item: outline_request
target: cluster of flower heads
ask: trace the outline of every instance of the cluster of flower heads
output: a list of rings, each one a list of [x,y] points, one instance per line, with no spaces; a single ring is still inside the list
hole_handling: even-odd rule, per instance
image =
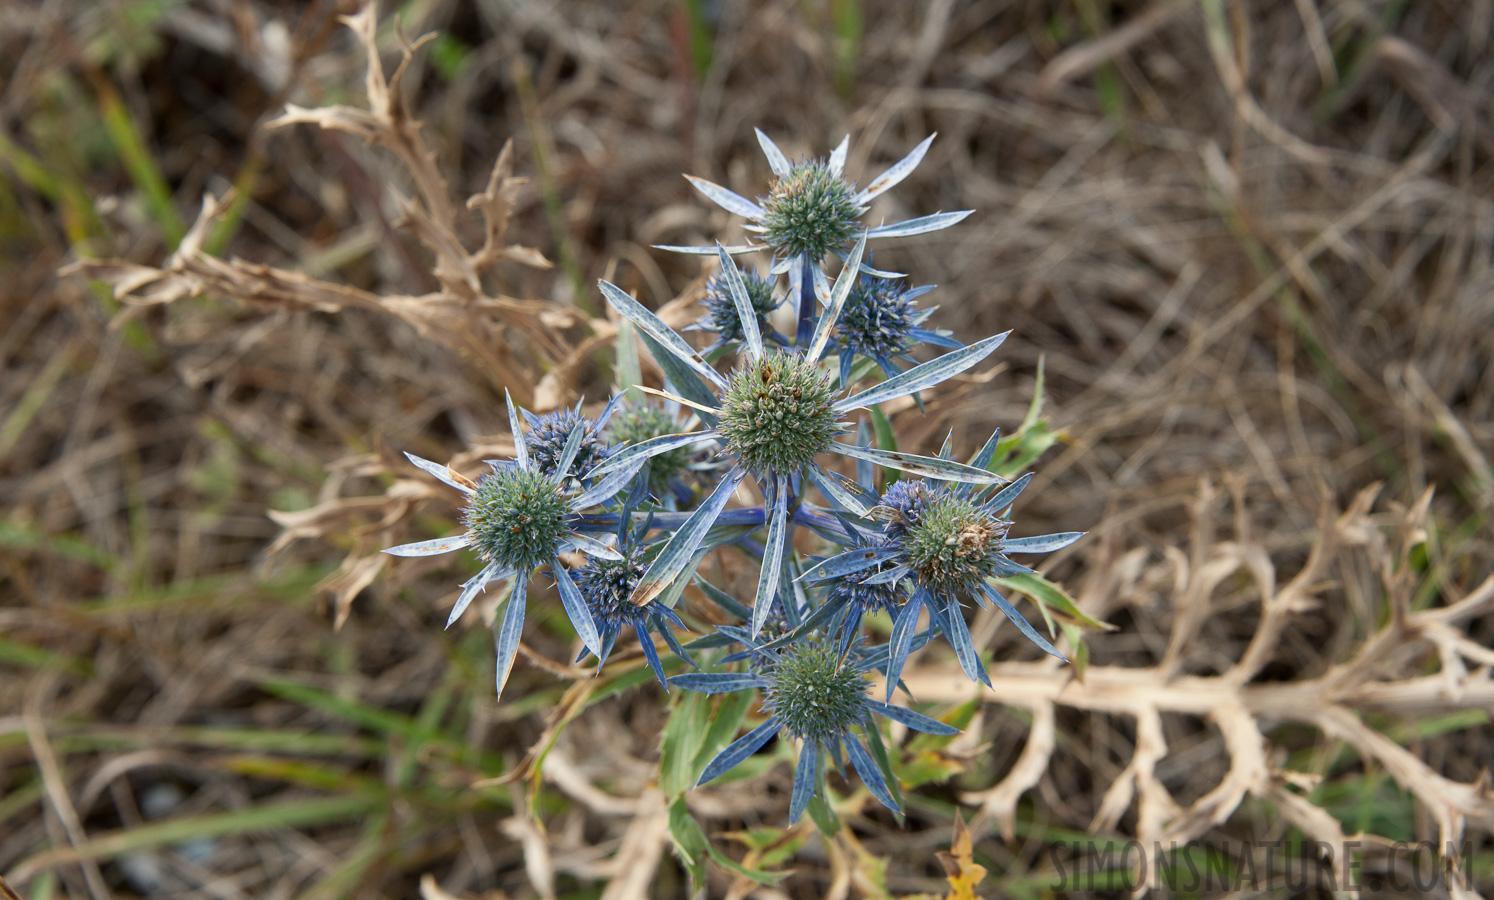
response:
[[[410,456],[412,463],[465,494],[465,534],[391,548],[395,556],[424,556],[472,547],[483,568],[463,585],[447,624],[454,622],[490,582],[508,583],[507,605],[496,625],[497,689],[502,692],[518,649],[529,585],[536,571],[549,575],[587,656],[604,666],[619,638],[629,631],[661,685],[710,692],[756,690],[767,718],[711,761],[699,782],[724,774],[781,732],[801,741],[789,813],[794,821],[823,790],[826,763],[851,763],[870,792],[889,808],[899,808],[874,714],[931,734],[953,734],[953,727],[890,702],[910,653],[942,636],[971,680],[991,683],[965,619],[963,601],[996,605],[1035,646],[1063,658],[992,584],[992,579],[1031,571],[1009,555],[1053,551],[1077,540],[1079,533],[1012,538],[1011,506],[1032,476],[1010,482],[990,471],[1000,435],[993,435],[968,463],[956,462],[948,444],[934,457],[875,447],[855,412],[927,390],[985,360],[1007,337],[1003,333],[966,346],[924,324],[934,311],[913,302],[931,287],[906,287],[902,275],[873,268],[866,259],[867,241],[931,232],[961,221],[969,211],[938,213],[889,225],[863,226],[869,202],[913,172],[933,137],[860,191],[843,177],[847,140],[826,159],[792,163],[762,131],[757,133],[775,178],[757,202],[700,178],[689,179],[703,195],[745,219],[761,243],[662,248],[717,257],[696,329],[714,336],[701,350],[610,282],[599,286],[614,310],[634,326],[667,377],[662,402],[631,403],[619,392],[594,419],[577,407],[539,416],[508,406],[517,458],[495,462],[475,483],[440,464]],[[728,544],[760,562],[754,596],[735,598],[696,574],[704,555]],[[675,608],[689,583],[739,622],[680,641],[689,630]],[[886,614],[892,633],[885,645],[867,645],[863,620]],[[733,256],[762,251],[772,256],[765,274],[739,270]],[[689,671],[670,677],[653,640],[656,634]],[[816,534],[825,553],[803,557],[794,538],[800,528]],[[732,506],[746,482],[755,484],[762,503]],[[733,650],[702,672],[692,656]],[[868,695],[874,670],[886,681],[883,702]],[[922,344],[949,350],[920,364],[914,354]],[[771,322],[782,305],[794,311],[783,334]],[[878,491],[880,470],[896,470],[901,479]],[[856,477],[840,474],[835,457],[848,460]],[[833,284],[825,270],[834,258],[841,261]]]

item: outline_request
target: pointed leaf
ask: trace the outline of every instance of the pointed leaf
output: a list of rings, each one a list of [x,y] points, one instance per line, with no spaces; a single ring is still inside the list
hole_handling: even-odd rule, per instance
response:
[[[1072,533],[1060,533],[1003,540],[1002,553],[1038,553],[1055,551],[1068,546],[1085,536],[1086,532],[1076,532]]]
[[[469,495],[475,493],[472,482],[454,471],[450,467],[427,460],[405,451],[405,456],[415,465],[419,468],[434,476],[444,483]]]
[[[930,135],[917,145],[909,154],[889,168],[869,184],[856,198],[856,202],[863,205],[868,201],[880,195],[903,180],[914,171],[923,158],[937,133]]]
[[[634,605],[643,605],[661,594],[688,565],[698,546],[744,477],[746,472],[739,468],[728,473],[706,501],[688,518],[670,538],[638,583],[629,599]]]
[[[666,692],[668,691],[668,681],[653,640],[644,624],[636,621],[633,625],[634,632],[639,642],[647,663]]]
[[[564,609],[584,646],[600,659],[601,655],[601,643],[595,622],[585,600],[567,569],[557,561],[551,566]]]
[[[671,386],[676,393],[693,401],[697,409],[714,408],[720,403],[717,397],[692,368],[681,361],[645,332],[639,332],[640,337],[667,378],[666,386]],[[697,414],[709,427],[715,427],[718,419],[712,414],[701,411]]]
[[[803,813],[815,791],[815,785],[818,775],[818,742],[806,740],[801,747],[798,761],[796,765],[792,789],[789,821],[791,825],[797,822]]]
[[[767,683],[761,676],[749,673],[686,673],[670,678],[670,684],[684,689],[711,694],[766,687]]]
[[[729,212],[757,222],[766,216],[766,212],[757,204],[726,188],[704,179],[688,175],[684,176],[696,190]]]
[[[918,592],[899,610],[893,624],[893,628],[889,644],[889,660],[886,675],[886,699],[890,701],[898,683],[912,647],[912,641],[923,604],[922,600],[923,592]]]
[[[943,229],[958,223],[971,214],[974,210],[962,210],[964,211],[941,212],[888,225],[880,226],[870,229],[868,236],[872,238],[905,237],[923,234]]]
[[[858,547],[821,561],[801,575],[799,579],[812,583],[856,573],[880,564],[897,556],[904,552],[901,547]]]
[[[978,586],[981,590],[1027,638],[1045,652],[1067,663],[1067,658],[1061,653],[1022,616],[1008,600],[991,586],[982,582]]]
[[[551,477],[555,484],[563,484],[578,453],[587,428],[586,424],[578,422],[571,430],[556,466],[555,471]]]
[[[952,352],[915,367],[857,394],[837,402],[832,409],[842,414],[857,408],[864,408],[932,387],[972,367],[987,357],[1004,342],[1010,330]]]
[[[849,138],[847,134],[832,152],[829,158],[828,163],[829,168],[832,173],[838,176],[842,174],[844,165],[848,156]]]
[[[584,534],[574,532],[567,535],[561,546],[562,550],[571,549],[576,549],[598,558],[616,561],[620,561],[624,558],[618,551],[599,540]]]
[[[827,309],[823,312],[817,325],[806,357],[808,362],[813,363],[818,361],[829,339],[831,331],[841,311],[859,276],[858,270],[865,248],[867,233],[863,232],[848,257],[832,289]],[[840,403],[835,408],[840,411]]]
[[[510,395],[505,387],[505,397],[512,436],[515,447],[516,460],[523,471],[530,471],[530,464],[526,439]]]
[[[657,245],[650,245],[654,249],[691,255],[706,256],[716,255],[717,249],[713,246]],[[766,245],[752,245],[726,245],[726,251],[733,255],[737,255],[769,249]]]
[[[774,142],[760,129],[755,129],[758,141],[769,163],[771,169],[775,175],[781,177],[789,172],[791,167],[786,157]]]
[[[857,496],[861,488],[856,484],[856,491],[847,486],[855,483],[832,471],[826,470],[815,464],[811,464],[805,470],[810,480],[829,500],[859,517],[865,518],[869,514],[870,506]]]
[[[647,457],[637,463],[606,474],[600,479],[580,493],[570,498],[568,504],[571,511],[577,513],[611,499],[621,490],[630,483],[641,467],[647,465]],[[593,476],[595,468],[583,478],[590,480]]]
[[[855,736],[848,733],[844,741],[848,757],[867,788],[886,808],[901,812],[901,808],[890,793],[879,769],[865,748]]]
[[[500,698],[509,675],[518,650],[524,620],[527,591],[528,573],[520,573],[515,579],[513,586],[495,642],[496,658],[496,693]]]
[[[682,434],[663,435],[625,446],[610,456],[587,473],[588,479],[606,475],[616,471],[634,471],[645,460],[677,448],[710,440],[717,436],[712,430]]]
[[[905,577],[911,572],[911,567],[907,565],[900,565],[868,577],[861,582],[866,585],[885,584],[893,584]]]
[[[760,632],[767,618],[778,589],[779,579],[783,558],[788,515],[787,510],[787,498],[789,493],[787,479],[775,479],[773,506],[768,525],[768,533],[752,613],[752,633],[754,637]]]
[[[611,283],[602,280],[600,287],[609,302],[618,313],[631,321],[644,333],[650,336],[680,361],[723,392],[727,386],[726,380],[718,373],[676,332],[640,303]]]
[[[1000,442],[1001,432],[998,428],[977,453],[971,461],[971,465],[980,468],[990,469],[991,465]],[[1026,482],[1022,482],[1024,487]]]
[[[473,536],[470,532],[457,535],[429,540],[405,544],[383,550],[385,554],[401,557],[419,557],[443,554],[469,546],[473,540]]]
[[[782,726],[777,716],[768,719],[760,726],[734,742],[714,758],[705,769],[697,783],[697,787],[712,781],[752,755],[778,733]]]
[[[833,443],[831,450],[856,459],[865,459],[883,466],[939,480],[984,484],[1001,483],[1004,479],[991,472],[951,461],[900,452],[890,452],[868,447],[855,447],[841,443]]]
[[[488,584],[495,580],[513,574],[497,562],[493,562],[484,567],[480,572],[463,584],[463,588],[452,610],[444,627],[449,629],[460,617],[477,595]]]
[[[959,729],[909,709],[868,699],[867,702],[874,712],[905,725],[910,728],[923,733],[946,736],[960,734]]]
[[[724,279],[735,306],[747,349],[754,360],[761,360],[764,354],[763,342],[757,320],[757,314],[752,304],[741,274],[734,262],[718,242],[720,273]]]
[[[1030,483],[1034,475],[1030,472],[1025,474],[1009,485],[1003,488],[982,504],[988,509],[999,511],[1007,509]],[[1004,542],[1002,549],[1004,553],[1008,548]]]
[[[941,628],[955,653],[962,669],[970,680],[980,682],[990,686],[989,676],[979,656],[963,614],[957,602],[952,598],[941,598],[942,603],[938,600],[931,610],[938,610],[941,614],[939,618]]]

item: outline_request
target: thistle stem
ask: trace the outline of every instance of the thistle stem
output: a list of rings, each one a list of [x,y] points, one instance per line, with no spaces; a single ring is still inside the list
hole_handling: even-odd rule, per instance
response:
[[[814,284],[811,267],[818,264],[806,253],[801,256],[800,265],[801,273],[799,294],[797,298],[797,309],[798,321],[795,344],[799,346],[807,346],[813,338],[812,320],[815,310]]]

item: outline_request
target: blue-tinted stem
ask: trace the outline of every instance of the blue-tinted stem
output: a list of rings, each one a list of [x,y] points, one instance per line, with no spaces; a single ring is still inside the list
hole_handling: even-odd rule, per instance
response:
[[[814,260],[806,253],[801,256],[800,266],[801,270],[800,290],[797,302],[798,323],[795,343],[799,346],[806,346],[812,341],[814,330],[812,322],[816,309],[816,301],[811,267],[817,266],[818,262]]]
[[[762,505],[748,508],[723,511],[713,523],[719,526],[762,525],[766,524],[766,513]],[[591,531],[615,529],[618,522],[618,514],[614,512],[577,516],[572,521],[573,527],[581,531]],[[673,512],[654,510],[653,515],[654,528],[678,528],[689,518],[691,512]],[[648,512],[634,512],[633,517],[634,524],[641,523],[647,516]]]
[[[847,533],[841,522],[833,516],[825,514],[806,506],[799,506],[792,514],[792,520],[810,526],[842,534],[846,534],[848,538],[853,540],[858,536]]]

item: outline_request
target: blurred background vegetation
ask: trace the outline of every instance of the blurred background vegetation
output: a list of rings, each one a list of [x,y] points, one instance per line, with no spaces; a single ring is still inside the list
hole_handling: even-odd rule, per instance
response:
[[[929,158],[873,216],[976,208],[964,225],[879,250],[875,264],[935,284],[936,322],[966,340],[1015,328],[990,371],[892,419],[903,447],[931,453],[949,428],[964,455],[995,427],[1017,428],[1040,392],[1046,445],[1018,512],[1018,533],[1091,532],[1043,569],[1117,630],[1088,638],[1089,665],[1147,667],[1163,657],[1186,575],[1220,541],[1258,546],[1284,581],[1306,564],[1322,511],[1381,484],[1370,520],[1386,528],[1435,487],[1406,553],[1379,562],[1408,583],[1417,609],[1452,604],[1489,576],[1494,499],[1494,110],[1491,0],[929,0],[542,2],[538,0],[414,0],[381,8],[385,68],[398,64],[400,36],[436,35],[415,53],[401,87],[455,199],[481,192],[506,141],[521,177],[507,239],[541,250],[556,267],[499,266],[491,289],[580,314],[556,327],[576,347],[594,330],[596,278],[609,277],[656,306],[689,294],[701,265],[648,247],[709,241],[729,220],[688,188],[687,171],[755,197],[769,175],[751,132],[760,126],[793,155],[821,155],[851,133],[850,177],[866,179],[936,130]],[[502,383],[481,360],[378,310],[257,309],[210,293],[170,305],[122,307],[107,284],[58,271],[83,257],[164,266],[209,195],[235,195],[201,249],[389,295],[434,292],[430,253],[399,222],[414,188],[388,152],[310,125],[266,130],[287,105],[365,104],[365,56],[330,0],[13,0],[0,17],[0,868],[26,897],[685,896],[685,868],[640,846],[666,719],[663,695],[635,665],[576,690],[563,676],[521,662],[502,705],[492,702],[489,634],[475,625],[440,631],[453,581],[428,567],[346,590],[343,624],[327,580],[356,548],[394,544],[379,516],[268,550],[282,529],[266,515],[389,487],[397,450],[442,460],[503,433]],[[856,806],[849,842],[781,830],[789,770],[778,757],[691,806],[714,839],[710,895],[821,897],[942,892],[955,809],[1017,764],[1029,717],[990,694],[954,709],[972,727],[968,741],[907,745],[908,823]],[[977,827],[972,858],[992,871],[982,890],[1035,896],[1055,879],[1048,847],[1083,835],[1139,740],[1131,721],[1065,707],[1050,766],[1019,806],[1013,836]],[[1435,840],[1427,813],[1389,772],[1327,736],[1289,724],[1271,732],[1274,764],[1314,774],[1311,798],[1351,833]],[[1336,568],[1315,609],[1298,610],[1258,680],[1291,683],[1338,663],[1391,616],[1371,558]],[[1471,784],[1494,757],[1487,700],[1450,710],[1381,715],[1370,722],[1449,779]],[[1186,805],[1214,786],[1229,764],[1219,729],[1199,715],[1167,714],[1159,779]],[[1246,577],[1219,583],[1185,670],[1217,674],[1249,643],[1262,616]],[[1267,804],[1247,799],[1216,834],[1267,839],[1285,832]],[[604,396],[611,354],[590,351],[557,399]],[[526,636],[551,659],[564,659],[571,637],[558,607]],[[983,633],[996,659],[1034,657],[994,624]],[[445,501],[417,506],[425,534],[453,527]],[[543,777],[501,780],[553,739]],[[1494,645],[1494,620],[1483,614],[1465,625],[1476,645]],[[1487,833],[1470,862],[1488,887]],[[1436,653],[1422,651],[1406,671],[1439,672]],[[651,868],[641,888],[624,877],[638,859]],[[1135,833],[1130,812],[1102,840]]]

